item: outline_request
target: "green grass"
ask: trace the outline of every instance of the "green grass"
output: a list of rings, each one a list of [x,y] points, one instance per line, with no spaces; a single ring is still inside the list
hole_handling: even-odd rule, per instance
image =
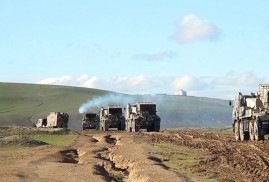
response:
[[[177,146],[169,144],[157,144],[157,146],[161,148],[163,152],[161,154],[168,157],[170,159],[172,159],[167,162],[167,164],[174,163],[180,163],[187,166],[191,166],[196,164],[201,160],[199,159],[205,158],[201,154],[190,149],[182,146]]]
[[[57,146],[66,146],[72,144],[76,136],[74,135],[35,135],[30,137],[35,140],[44,142],[50,145]]]
[[[37,141],[41,141],[47,143],[48,145],[57,146],[67,146],[73,143],[76,136],[74,135],[31,135],[30,138]],[[18,144],[17,146],[6,146],[0,147],[0,152],[4,152],[6,151],[10,152],[12,151],[23,150],[33,148],[29,146],[22,146]]]
[[[123,181],[123,177],[124,179],[123,175],[116,173],[109,173],[109,176],[115,180],[119,182]]]
[[[48,85],[29,84],[7,83],[0,83],[0,125],[27,126],[32,126],[32,123],[28,120],[29,118],[33,121],[37,121],[37,119],[47,116],[49,112],[53,111],[68,112],[72,121],[70,124],[71,127],[75,128],[81,125],[81,120],[82,116],[77,112],[81,104],[92,98],[106,94],[108,92],[100,90],[76,87],[71,87]],[[75,121],[77,117],[79,121]]]
[[[233,136],[234,134],[232,128],[228,128],[226,129],[208,129],[202,130],[201,129],[202,133],[207,134],[215,134],[221,136]]]
[[[199,181],[211,182],[216,181],[213,179],[207,179],[203,177],[199,176],[198,172],[197,171],[197,167],[199,163],[201,160],[205,160],[207,156],[206,152],[196,149],[190,149],[186,147],[177,145],[167,144],[154,144],[154,145],[159,147],[159,152],[158,150],[157,154],[168,160],[163,161],[163,164],[169,168],[170,169],[176,172],[185,176],[197,179],[199,179]]]

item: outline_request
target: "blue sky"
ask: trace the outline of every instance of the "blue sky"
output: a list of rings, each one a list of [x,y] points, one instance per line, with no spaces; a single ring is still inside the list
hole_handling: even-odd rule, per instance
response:
[[[110,90],[127,93],[165,93],[172,94],[180,89],[186,89],[190,95],[224,98],[232,98],[240,91],[246,93],[256,91],[259,83],[269,83],[268,67],[269,47],[269,2],[264,0],[250,1],[216,1],[212,0],[196,1],[181,1],[177,0],[165,1],[142,0],[130,1],[104,1],[100,0],[82,1],[63,1],[35,0],[15,1],[0,0],[0,81],[7,82],[39,83],[80,86]]]

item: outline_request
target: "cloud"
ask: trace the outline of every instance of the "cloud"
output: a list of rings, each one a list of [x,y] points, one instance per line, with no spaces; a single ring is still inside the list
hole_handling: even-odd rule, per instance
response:
[[[187,75],[184,76],[180,78],[176,78],[172,83],[172,88],[176,91],[182,89],[189,91],[196,90],[201,90],[207,88],[209,85],[201,79]]]
[[[92,77],[86,80],[85,81],[83,85],[84,87],[91,88],[95,88],[95,84],[98,80],[98,77]]]
[[[157,88],[162,87],[165,85],[166,81],[163,80],[165,79],[155,78],[150,78],[143,75],[136,76],[132,77],[117,77],[106,79],[101,79],[95,76],[91,77],[90,78],[87,74],[83,74],[77,78],[74,78],[70,76],[66,76],[50,78],[47,78],[37,82],[35,83],[40,84],[62,85],[77,86],[90,88],[94,88],[114,91],[119,92],[138,92],[136,93],[146,92],[152,89],[153,88]]]
[[[44,79],[35,83],[40,84],[52,84],[52,85],[56,84],[60,85],[64,84],[68,84],[70,80],[71,82],[72,78],[73,77],[67,75],[60,77],[53,77]]]
[[[103,88],[104,88],[108,90],[111,90],[119,92],[139,92],[139,93],[143,92],[143,93],[155,88],[161,87],[163,86],[165,82],[157,78],[150,78],[143,75],[138,75],[140,76],[130,77],[119,77],[111,78],[107,80],[100,80],[100,82],[96,85]]]
[[[98,80],[98,77],[95,76],[91,77],[90,77],[86,74],[81,75],[78,79],[77,77],[76,82],[74,82],[74,85],[79,86],[90,88],[95,88],[95,84]]]
[[[83,81],[88,80],[88,78],[89,78],[87,74],[84,74],[80,76],[77,80],[78,82],[82,82]]]
[[[146,53],[134,55],[134,56],[131,58],[136,59],[151,61],[164,61],[162,60],[172,59],[178,56],[179,55],[175,52],[171,51],[167,51],[165,52],[161,52],[152,54]]]
[[[215,25],[206,20],[204,20],[200,18],[194,14],[189,14],[181,19],[178,23],[178,28],[174,35],[172,37],[173,40],[175,40],[180,43],[188,43],[193,42],[199,40],[212,40],[218,38],[218,37],[220,33],[218,27]]]
[[[265,83],[266,79],[258,77],[253,73],[244,73],[230,72],[222,76],[212,75],[200,77],[196,77],[189,75],[181,76],[176,78],[174,77],[149,77],[144,75],[132,76],[122,76],[114,77],[106,79],[94,76],[90,76],[86,74],[76,77],[74,77],[67,75],[59,77],[55,77],[47,78],[35,83],[41,84],[62,85],[75,86],[99,89],[108,90],[116,92],[126,93],[131,94],[153,94],[164,93],[171,94],[182,89],[187,91],[188,95],[213,97],[220,98],[233,98],[238,92],[247,93],[253,92],[257,91],[257,87],[259,83]]]
[[[173,93],[173,91],[178,91],[179,89],[183,89],[188,91],[199,90],[203,89],[208,87],[208,84],[202,79],[197,78],[189,76],[188,75],[175,79],[171,77],[148,77],[144,75],[140,75],[131,77],[126,77],[122,76],[114,77],[107,79],[99,78],[95,76],[90,77],[86,73],[76,78],[71,76],[66,76],[50,78],[47,78],[35,83],[42,84],[63,85],[84,87],[114,91],[114,92],[131,93],[135,94],[168,93]]]
[[[222,86],[247,86],[249,87],[256,86],[264,81],[264,79],[256,77],[256,76],[250,73],[246,73],[238,74],[234,73],[232,74],[228,74],[222,77],[215,78],[212,82],[213,85]]]
[[[71,76],[66,75],[61,77],[53,77],[44,79],[35,83],[39,84],[43,84],[58,85],[62,85],[77,86],[91,88],[95,88],[95,84],[98,80],[98,77],[95,76],[91,77],[90,77],[86,74],[84,74],[82,75],[76,79]]]

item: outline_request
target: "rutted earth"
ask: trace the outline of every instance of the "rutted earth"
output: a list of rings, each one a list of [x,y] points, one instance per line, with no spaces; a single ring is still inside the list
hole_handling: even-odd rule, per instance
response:
[[[201,181],[201,179],[208,181],[212,180],[221,181],[269,181],[269,153],[269,140],[257,142],[235,142],[231,134],[206,133],[204,129],[182,129],[180,130],[167,130],[157,133],[137,133],[115,132],[80,131],[72,145],[64,147],[46,146],[31,147],[30,149],[0,152],[0,181],[98,181],[137,181],[141,182],[145,181]],[[170,168],[165,165],[164,161],[170,161],[169,156],[162,156],[163,152],[158,148],[158,144],[167,144],[175,146],[181,146],[189,149],[194,152],[201,151],[206,154],[196,165],[192,166],[190,170],[194,175],[188,176],[179,174],[179,172]]]
[[[81,132],[81,134],[77,136],[73,145],[64,148],[43,146],[29,149],[9,152],[1,152],[0,159],[1,163],[0,168],[0,181],[74,181],[132,181],[186,181],[185,178],[180,176],[174,172],[167,170],[156,162],[149,159],[147,155],[148,151],[152,150],[148,144],[144,142],[140,143],[134,143],[134,135],[125,133],[115,132],[110,133],[102,132],[91,131],[87,132]],[[123,177],[123,179],[117,179],[118,176]]]

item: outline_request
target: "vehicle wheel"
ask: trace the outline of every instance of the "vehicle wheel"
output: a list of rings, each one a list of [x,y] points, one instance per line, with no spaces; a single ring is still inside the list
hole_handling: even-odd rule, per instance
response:
[[[136,128],[135,123],[136,122],[132,123],[132,132],[137,132],[135,130]]]
[[[124,130],[122,131],[126,130],[126,126],[125,123],[121,125],[121,130]]]
[[[247,135],[244,131],[243,125],[243,121],[240,121],[239,127],[240,135],[240,140],[243,141],[247,140]]]
[[[122,124],[118,124],[118,128],[117,126],[118,130],[122,130],[121,125]]]
[[[235,135],[235,139],[237,142],[240,138],[239,133],[239,122],[237,121],[235,121],[234,126],[235,132],[234,130]]]
[[[264,140],[264,135],[259,135],[258,130],[258,121],[255,121],[254,124],[254,137],[256,141],[263,140]]]
[[[250,121],[249,124],[249,132],[250,140],[253,141],[255,140],[254,131],[254,127],[253,122]]]

